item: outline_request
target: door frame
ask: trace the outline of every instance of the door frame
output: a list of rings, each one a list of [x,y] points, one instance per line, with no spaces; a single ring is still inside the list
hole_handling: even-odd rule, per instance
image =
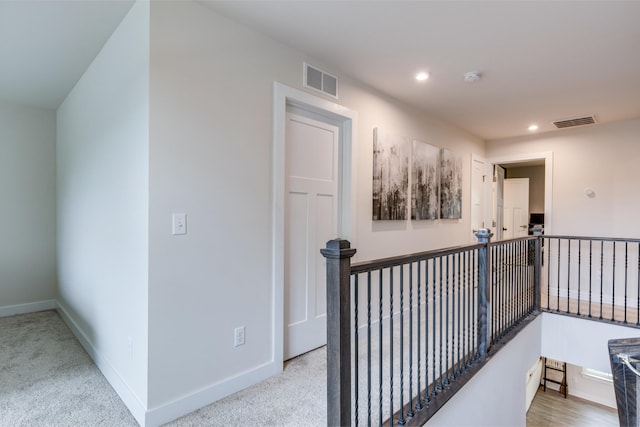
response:
[[[357,139],[356,135],[357,125],[357,112],[335,103],[274,81],[272,166],[272,313],[272,334],[273,338],[272,359],[278,369],[283,370],[284,358],[284,280],[285,258],[285,195],[286,113],[288,105],[303,109],[320,116],[337,125],[340,129],[339,153],[338,214],[338,237],[350,240],[352,247],[357,247],[355,240],[356,232],[356,195]]]
[[[490,229],[492,211],[491,213],[492,203],[491,185],[492,177],[491,171],[492,167],[488,159],[473,153],[471,155],[471,173],[471,192],[474,192],[473,173],[473,167],[475,160],[483,164],[483,182],[480,191],[479,198],[480,196],[481,214],[482,220],[484,224],[484,228]],[[477,243],[473,227],[472,220],[470,220],[470,228],[472,237],[471,243]],[[473,194],[470,198],[470,205],[469,212],[471,213],[473,209]]]
[[[552,206],[553,172],[553,151],[523,154],[516,154],[499,157],[490,158],[486,161],[492,166],[498,164],[508,164],[521,163],[536,160],[544,160],[545,172],[545,213],[545,221],[544,230],[545,234],[553,234],[553,228]],[[495,203],[491,200],[492,205]]]

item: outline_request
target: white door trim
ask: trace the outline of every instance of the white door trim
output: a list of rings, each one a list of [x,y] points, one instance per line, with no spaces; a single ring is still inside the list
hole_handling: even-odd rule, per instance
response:
[[[356,191],[357,139],[356,135],[357,125],[357,112],[342,106],[274,81],[272,175],[272,307],[273,312],[272,323],[273,344],[272,351],[272,359],[276,366],[283,367],[284,349],[284,287],[285,239],[285,168],[286,108],[290,105],[310,111],[338,122],[341,130],[339,170],[339,195],[338,230],[340,237],[350,240],[352,247],[357,247],[355,240],[356,232]]]
[[[552,225],[553,219],[552,213],[553,175],[553,152],[550,151],[544,152],[525,154],[517,154],[487,159],[490,165],[517,163],[535,160],[545,160],[545,223],[544,228],[545,234],[553,234],[553,229]]]
[[[473,179],[473,166],[475,161],[482,163],[484,167],[483,174],[485,178],[481,190],[480,199],[481,197],[482,215],[482,219],[485,225],[484,228],[490,229],[492,212],[491,194],[491,186],[492,176],[490,163],[486,158],[473,153],[471,155],[471,179]],[[473,197],[470,197],[470,205],[469,212],[472,212]],[[470,227],[473,235],[473,230],[472,221],[470,221]],[[472,238],[472,243],[476,242],[476,238]],[[471,184],[471,191],[473,191],[473,181]]]

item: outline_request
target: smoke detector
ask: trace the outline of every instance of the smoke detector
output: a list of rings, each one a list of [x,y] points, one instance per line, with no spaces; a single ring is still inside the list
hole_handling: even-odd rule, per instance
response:
[[[464,81],[467,83],[474,83],[480,80],[481,76],[481,73],[477,71],[472,71],[464,74]]]

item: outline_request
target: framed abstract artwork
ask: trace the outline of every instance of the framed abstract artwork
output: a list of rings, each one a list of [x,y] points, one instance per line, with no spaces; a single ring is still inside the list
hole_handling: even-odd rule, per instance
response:
[[[410,142],[408,138],[390,133],[380,128],[374,128],[373,154],[373,220],[406,220],[408,208],[408,187]]]
[[[440,162],[440,218],[445,219],[460,219],[462,216],[462,158],[445,149],[441,149]]]
[[[412,149],[412,176],[411,209],[411,219],[418,220],[434,220],[439,218],[439,187],[438,178],[440,166],[439,160],[440,150],[439,148],[417,140],[413,140]]]

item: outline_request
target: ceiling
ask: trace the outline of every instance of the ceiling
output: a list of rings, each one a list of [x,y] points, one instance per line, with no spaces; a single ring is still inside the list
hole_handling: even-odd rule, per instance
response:
[[[327,72],[343,77],[349,76],[406,103],[426,111],[485,140],[497,139],[528,134],[527,126],[537,122],[541,132],[554,130],[551,121],[594,114],[599,124],[640,117],[640,1],[270,1],[224,1],[200,0],[206,5],[316,59]],[[56,109],[131,6],[132,1],[6,1],[0,1],[0,99]],[[476,84],[464,83],[463,74],[478,70],[483,76]],[[423,69],[432,76],[420,84],[412,77]]]
[[[44,108],[57,108],[85,71],[133,4],[132,0],[87,1],[79,0],[64,1],[56,0],[0,0],[0,98],[9,101]]]

